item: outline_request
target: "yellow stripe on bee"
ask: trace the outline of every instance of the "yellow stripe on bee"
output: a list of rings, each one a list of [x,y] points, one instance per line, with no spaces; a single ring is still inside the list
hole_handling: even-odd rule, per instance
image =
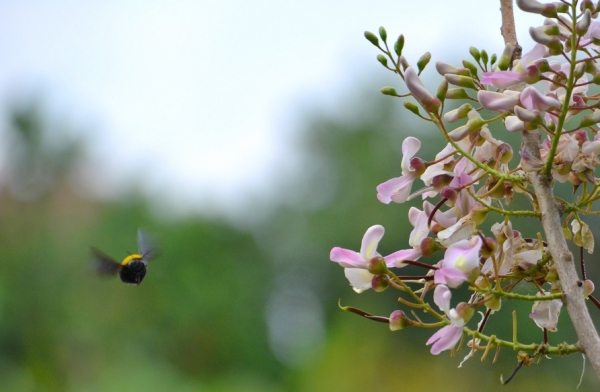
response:
[[[131,254],[125,258],[121,264],[124,265],[126,265],[133,260],[140,260],[143,258],[142,255],[138,254]]]

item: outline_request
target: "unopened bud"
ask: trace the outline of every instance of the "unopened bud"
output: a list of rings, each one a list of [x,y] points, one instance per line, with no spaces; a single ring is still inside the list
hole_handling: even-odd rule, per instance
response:
[[[384,27],[382,25],[379,29],[379,34],[381,38],[385,43],[387,39],[387,33]]]
[[[439,61],[435,64],[437,72],[442,76],[446,74],[457,74],[459,68],[450,64],[440,61]]]
[[[478,74],[478,70],[476,66],[472,63],[466,60],[463,60],[463,66],[470,71],[470,75],[472,76],[476,76]]]
[[[385,262],[385,258],[377,256],[375,257],[374,257],[369,260],[368,271],[372,274],[376,275],[381,274],[385,274],[389,271]]]
[[[579,128],[588,127],[592,125],[596,124],[600,122],[600,110],[596,109],[592,112],[593,113],[582,117],[581,121],[579,125]]]
[[[447,74],[443,76],[445,77],[445,79],[451,84],[460,87],[471,89],[475,89],[477,88],[474,82],[472,77],[451,74]]]
[[[422,256],[426,257],[435,254],[438,250],[442,249],[438,243],[434,239],[430,237],[426,237],[421,241],[420,246]]]
[[[494,53],[492,53],[490,60],[490,65],[494,65],[497,61],[497,55]]]
[[[374,275],[371,281],[371,285],[374,291],[377,292],[382,292],[386,290],[389,286],[389,279],[387,275],[381,274],[376,274],[378,275]]]
[[[430,93],[429,92],[415,71],[410,67],[405,70],[405,80],[407,87],[411,93],[422,105],[425,110],[429,113],[436,113],[441,105],[441,101]]]
[[[365,31],[364,34],[365,38],[374,45],[374,46],[379,47],[379,41],[377,37],[373,33],[369,31]]]
[[[583,282],[583,292],[584,296],[586,299],[593,293],[595,288],[594,283],[590,280],[586,280],[584,281]]]
[[[476,62],[479,62],[480,60],[482,55],[480,51],[476,48],[472,46],[469,48],[469,52]],[[488,61],[484,60],[484,64],[485,63]]]
[[[482,64],[487,64],[489,60],[488,53],[484,50],[482,50],[481,53],[481,61],[484,63]]]
[[[514,49],[514,46],[510,44],[506,44],[505,48],[502,54],[499,59],[497,67],[501,70],[504,71],[508,69],[511,65],[512,58]]]
[[[419,71],[419,75],[422,72],[430,61],[431,59],[431,53],[429,52],[427,52],[421,56],[417,62],[417,67]]]
[[[442,102],[445,100],[446,96],[449,86],[448,82],[447,82],[444,78],[438,87],[438,89],[436,93],[436,97]]]
[[[403,35],[400,35],[396,41],[394,45],[394,50],[397,56],[399,57],[401,56],[404,45],[405,39]]]
[[[397,311],[392,312],[389,318],[389,327],[391,331],[395,331],[404,329],[406,327],[412,324],[403,311],[399,310],[395,310]]]
[[[392,96],[398,96],[397,92],[393,87],[388,86],[381,88],[381,90],[380,90],[382,94]]]
[[[585,35],[589,28],[591,23],[591,13],[589,9],[586,9],[579,21],[577,22],[576,27],[576,33],[581,36]]]
[[[531,65],[526,68],[525,72],[525,76],[523,77],[523,81],[528,84],[534,84],[541,80],[542,78],[542,73],[539,68],[535,65]]]
[[[440,191],[440,196],[443,198],[447,199],[448,203],[449,201],[450,206],[453,206],[458,196],[458,193],[454,188],[447,186]]]
[[[473,108],[470,103],[465,103],[458,108],[450,111],[444,114],[444,119],[449,122],[455,122],[461,119],[466,118],[468,114]]]
[[[413,103],[408,101],[404,101],[403,106],[404,104],[404,107],[413,113],[420,116],[420,114],[419,107],[417,106]]]
[[[486,125],[486,122],[480,117],[474,117],[469,120],[466,125],[470,133],[474,133],[480,131],[482,127]]]
[[[438,191],[442,189],[445,186],[449,185],[451,181],[452,181],[454,177],[447,174],[441,174],[433,177],[431,183],[434,189]]]
[[[385,67],[387,67],[387,58],[382,54],[378,54],[377,57],[377,61],[383,65]]]
[[[467,99],[470,97],[469,96],[465,89],[461,88],[452,88],[447,91],[446,96],[447,99]]]
[[[579,63],[577,64],[576,64],[573,75],[577,79],[581,78],[584,74],[585,72],[586,64],[584,63]]]
[[[548,4],[544,4],[536,0],[516,0],[517,6],[522,10],[526,12],[538,14],[542,15],[549,18],[556,18],[559,12],[563,13],[568,11],[568,4],[562,4],[557,2]]]

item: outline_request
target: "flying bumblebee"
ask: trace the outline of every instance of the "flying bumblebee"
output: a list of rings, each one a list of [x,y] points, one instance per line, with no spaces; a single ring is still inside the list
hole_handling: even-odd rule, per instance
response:
[[[143,230],[138,229],[138,253],[129,255],[120,263],[96,248],[90,247],[91,254],[97,270],[101,275],[115,275],[118,273],[121,280],[125,283],[139,285],[145,277],[147,268],[147,262],[156,256],[157,251],[152,240],[147,236]]]

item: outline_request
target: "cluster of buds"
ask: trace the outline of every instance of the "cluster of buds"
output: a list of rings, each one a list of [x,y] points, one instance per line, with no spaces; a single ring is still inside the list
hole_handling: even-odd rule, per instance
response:
[[[536,46],[520,58],[513,59],[514,48],[508,44],[500,57],[475,48],[469,50],[474,61],[464,61],[460,67],[437,61],[435,68],[443,78],[436,92],[431,92],[419,78],[432,56],[426,52],[413,67],[402,54],[405,42],[402,34],[389,49],[386,29],[379,28],[379,37],[368,31],[364,36],[382,52],[376,58],[384,67],[403,78],[408,93],[400,94],[394,87],[383,87],[382,94],[415,100],[405,100],[404,106],[425,121],[433,123],[448,143],[433,159],[417,156],[422,143],[416,137],[407,137],[402,144],[401,175],[377,186],[377,199],[386,204],[422,199],[422,209],[411,207],[407,215],[412,228],[406,248],[384,256],[376,251],[385,229],[378,224],[367,229],[359,252],[336,247],[331,250],[330,259],[341,266],[354,291],[397,289],[404,294],[398,300],[405,306],[424,310],[434,318],[431,322],[397,309],[388,317],[376,316],[352,307],[342,308],[371,319],[388,323],[391,330],[402,330],[408,327],[440,327],[426,343],[434,355],[454,349],[466,333],[470,358],[479,350],[487,353],[491,347],[509,346],[529,359],[548,354],[567,354],[581,351],[576,344],[549,345],[547,332],[556,331],[563,298],[560,277],[542,234],[527,239],[513,225],[513,218],[522,218],[518,223],[538,222],[542,213],[530,180],[532,174],[547,176],[554,183],[569,183],[575,196],[571,201],[555,198],[563,215],[562,230],[566,238],[589,253],[593,253],[594,237],[583,217],[599,214],[591,210],[591,204],[600,198],[600,181],[594,173],[600,162],[600,95],[588,95],[588,86],[600,84],[600,22],[595,21],[600,11],[600,5],[588,0],[545,4],[532,0],[516,0],[520,9],[546,17],[542,26],[529,29]],[[485,326],[501,309],[505,299],[528,301],[532,304],[530,318],[544,332],[541,342],[528,344],[485,335]],[[501,140],[504,132],[537,132],[541,137],[535,151],[523,147],[516,155],[510,144]],[[470,300],[451,306],[452,290],[469,289],[472,293]],[[393,271],[408,265],[420,267],[424,273],[414,276],[402,276]],[[529,210],[513,210],[508,207],[515,196],[531,203]],[[581,276],[582,295],[599,303],[592,295],[593,283]],[[528,295],[512,291],[517,284],[530,286]],[[487,234],[481,227],[482,222],[497,219]],[[473,326],[469,323],[477,310],[483,318]],[[449,101],[458,102],[453,110],[445,110]],[[432,263],[419,261],[421,257],[437,260]],[[519,360],[519,365],[532,362]]]

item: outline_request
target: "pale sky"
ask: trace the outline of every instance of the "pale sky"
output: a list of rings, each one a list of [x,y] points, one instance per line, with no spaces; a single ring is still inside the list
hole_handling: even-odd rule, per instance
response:
[[[383,24],[392,38],[403,32],[407,40],[405,54],[413,64],[424,51],[432,51],[433,61],[466,58],[469,46],[484,47],[490,52],[501,52],[499,1],[464,0],[452,1],[310,0],[296,1],[258,0],[138,1],[130,0],[87,2],[72,0],[41,1],[29,0],[5,0],[0,3],[0,107],[4,108],[8,99],[38,92],[50,111],[84,130],[93,144],[90,164],[96,173],[89,181],[108,195],[134,178],[150,195],[167,197],[171,205],[203,211],[215,207],[239,207],[252,195],[268,189],[273,180],[290,168],[294,149],[289,136],[298,130],[303,107],[331,106],[362,86],[355,85],[360,74],[382,75],[386,72],[375,60],[378,51],[363,38],[364,29],[375,32]],[[523,49],[528,50],[527,28],[532,24],[541,25],[544,19],[529,15],[516,15]],[[378,95],[378,79],[373,79],[373,92]],[[434,66],[428,72],[435,77]]]

